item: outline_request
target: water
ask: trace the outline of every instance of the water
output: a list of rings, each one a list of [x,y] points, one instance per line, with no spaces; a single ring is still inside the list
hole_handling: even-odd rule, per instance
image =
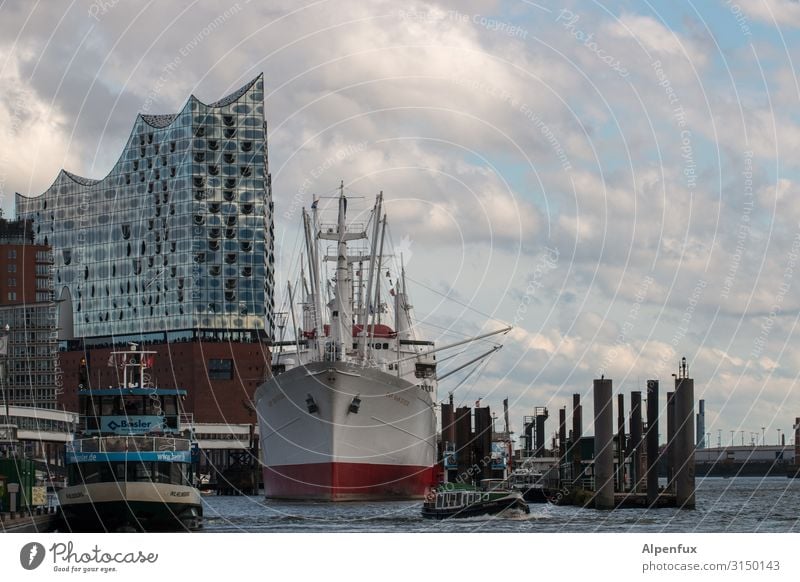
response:
[[[546,504],[530,504],[530,516],[521,513],[439,521],[422,519],[420,502],[327,503],[307,502],[303,503],[266,500],[262,497],[205,497],[205,532],[365,532],[371,533],[434,532],[452,533],[461,532],[576,532],[800,532],[800,479],[745,477],[732,478],[706,478],[697,480],[696,510],[660,509],[654,510],[628,509],[605,512],[568,506],[562,507]]]

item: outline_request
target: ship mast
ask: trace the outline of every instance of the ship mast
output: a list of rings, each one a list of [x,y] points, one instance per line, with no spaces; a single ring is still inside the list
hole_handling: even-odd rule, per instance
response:
[[[337,360],[343,356],[346,344],[352,336],[352,305],[350,273],[347,254],[346,233],[346,222],[347,200],[344,195],[343,180],[340,185],[340,194],[338,204],[337,237],[337,252],[335,281],[336,289],[332,321],[333,335],[336,346]]]
[[[303,208],[303,220],[310,279],[311,293],[310,301],[311,305],[315,346],[320,360],[323,356],[323,343],[321,339],[324,334],[322,299],[320,280],[320,268],[316,230],[317,203],[316,198],[312,204],[313,219]]]
[[[361,312],[361,329],[360,333],[361,341],[361,358],[366,360],[367,354],[368,323],[370,315],[370,306],[372,302],[372,292],[375,269],[380,223],[383,193],[381,191],[378,195],[376,200],[373,217],[373,235],[371,243],[371,252],[369,262],[369,270],[366,289],[364,293],[365,299]]]

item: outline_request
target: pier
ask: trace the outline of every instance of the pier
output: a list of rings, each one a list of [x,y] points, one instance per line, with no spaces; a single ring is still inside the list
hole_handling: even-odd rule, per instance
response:
[[[574,394],[572,398],[572,429],[567,436],[567,407],[559,408],[559,425],[554,437],[550,468],[540,466],[546,451],[530,446],[529,436],[524,436],[522,449],[515,459],[518,466],[533,467],[533,461],[538,461],[542,499],[560,505],[575,505],[599,509],[676,507],[686,509],[695,509],[695,461],[696,457],[694,380],[689,377],[685,358],[682,358],[678,373],[673,375],[675,388],[660,398],[659,380],[647,380],[645,393],[635,390],[630,393],[630,410],[626,416],[624,392],[617,393],[615,411],[612,380],[604,377],[594,380],[592,388],[593,414],[590,426],[594,435],[584,435],[582,395]],[[659,426],[667,431],[667,443],[659,446]],[[666,468],[667,486],[659,486],[659,470]],[[525,417],[525,434],[530,435],[529,417]],[[538,425],[539,419],[546,419],[546,414],[536,416],[536,429],[543,428]],[[666,422],[659,418],[662,411],[666,411]],[[525,454],[534,450],[536,455]]]
[[[56,507],[52,506],[48,507],[43,507],[29,508],[24,511],[0,513],[0,532],[9,533],[45,533],[54,531],[58,522],[58,518]]]

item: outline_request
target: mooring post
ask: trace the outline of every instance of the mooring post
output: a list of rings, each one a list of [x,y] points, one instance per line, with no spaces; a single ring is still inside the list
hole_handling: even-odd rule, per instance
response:
[[[625,443],[626,439],[625,428],[624,399],[624,395],[621,391],[618,395],[617,422],[617,474],[617,485],[616,490],[620,492],[625,492],[625,468],[626,450]]]
[[[647,487],[647,502],[648,506],[652,506],[656,503],[658,496],[658,470],[657,470],[659,454],[658,437],[659,437],[658,428],[659,384],[659,380],[647,380],[647,417],[648,423],[646,437],[647,465],[646,475]]]
[[[667,466],[667,490],[674,493],[675,477],[675,457],[676,447],[675,436],[676,432],[675,411],[675,403],[674,392],[667,392],[667,441],[665,447]]]
[[[566,461],[566,445],[567,441],[566,424],[566,407],[561,407],[559,410],[559,427],[558,436],[559,444],[558,442],[559,452],[559,481],[562,481],[562,473],[563,467]]]
[[[643,444],[642,437],[642,413],[641,409],[642,399],[642,395],[641,391],[633,391],[631,395],[630,431],[629,455],[631,458],[631,468],[632,466],[631,478],[632,490],[637,493],[641,487],[640,481],[643,473],[642,468],[642,448]]]
[[[594,503],[596,509],[613,509],[614,505],[613,445],[613,420],[612,381],[603,378],[594,380],[593,386],[594,408]]]
[[[676,446],[675,451],[675,481],[676,503],[678,507],[688,509],[695,509],[695,470],[694,455],[696,445],[694,435],[694,392],[693,379],[686,377],[684,367],[684,376],[676,379],[675,396]]]
[[[580,403],[580,394],[573,394],[573,403],[572,426],[573,424],[572,451],[573,468],[572,475],[572,483],[579,486],[582,473],[582,463],[580,446],[580,442],[582,434],[582,407]]]

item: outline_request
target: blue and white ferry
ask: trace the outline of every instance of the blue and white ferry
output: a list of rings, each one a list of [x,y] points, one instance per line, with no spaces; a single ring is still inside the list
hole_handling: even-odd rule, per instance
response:
[[[156,352],[137,350],[136,344],[131,344],[129,351],[112,351],[110,363],[121,368],[123,384],[118,387],[80,389],[79,394],[80,428],[66,452],[67,486],[58,493],[64,529],[75,531],[171,531],[194,530],[202,527],[202,501],[194,483],[192,468],[193,441],[190,429],[184,430],[180,423],[180,404],[186,390],[154,387],[147,372],[152,365]]]

